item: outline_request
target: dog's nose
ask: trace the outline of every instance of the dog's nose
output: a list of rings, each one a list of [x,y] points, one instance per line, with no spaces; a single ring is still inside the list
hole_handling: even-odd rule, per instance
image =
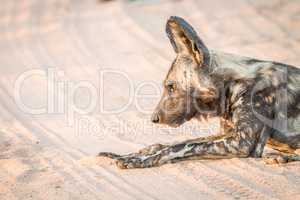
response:
[[[159,122],[159,118],[158,114],[153,114],[151,118],[151,121],[154,123],[158,123]]]

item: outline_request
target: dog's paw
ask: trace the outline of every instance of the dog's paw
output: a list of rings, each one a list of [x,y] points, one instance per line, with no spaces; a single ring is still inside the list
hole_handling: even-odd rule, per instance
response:
[[[158,166],[162,163],[160,163],[161,154],[157,153],[162,149],[166,147],[166,146],[160,144],[156,144],[145,148],[139,151],[139,153],[135,153],[124,155],[120,155],[108,152],[102,152],[97,155],[100,157],[104,157],[109,158],[115,160],[116,165],[121,169],[145,168],[151,167]]]
[[[116,154],[108,152],[102,152],[97,155],[100,157],[104,157],[109,158],[115,160],[115,162],[118,168],[123,169],[140,168],[144,167],[143,166],[143,163],[141,159],[141,155],[139,154],[121,155]]]
[[[139,168],[143,168],[143,164],[141,160],[137,158],[133,157],[131,158],[121,158],[116,160],[116,165],[121,169],[128,169]]]
[[[279,156],[268,156],[263,158],[264,163],[268,165],[283,164],[288,162],[288,159],[286,157],[278,155]]]

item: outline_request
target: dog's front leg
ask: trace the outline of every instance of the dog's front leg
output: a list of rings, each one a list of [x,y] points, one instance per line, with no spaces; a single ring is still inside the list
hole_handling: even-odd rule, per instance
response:
[[[122,155],[118,155],[111,153],[100,153],[99,156],[109,157],[116,160],[117,167],[124,169],[137,168],[143,168],[159,166],[163,164],[177,162],[183,160],[200,159],[199,155],[200,151],[196,152],[196,147],[199,147],[201,145],[205,146],[205,144],[231,137],[232,136],[226,135],[214,135],[216,136],[211,136],[198,138],[186,141],[171,145],[154,144],[142,149],[137,153],[130,154],[121,156]],[[204,149],[202,149],[203,154],[209,152]]]
[[[139,153],[135,153],[122,156],[117,155],[109,153],[100,153],[99,156],[104,156],[109,157],[115,159],[118,167],[123,169],[138,168],[143,168],[159,166],[163,164],[176,162],[185,160],[200,159],[216,159],[221,158],[244,157],[248,157],[249,148],[248,143],[244,142],[244,143],[238,141],[239,139],[233,136],[216,136],[218,137],[200,138],[194,140],[190,140],[176,144],[168,146],[163,146],[165,147],[156,151],[144,153],[140,151]]]
[[[180,158],[172,159],[176,153],[178,154],[179,150],[182,154],[185,150],[186,152],[191,148],[186,144],[197,143],[203,143],[211,141],[215,141],[226,137],[226,135],[215,135],[193,139],[171,145],[155,144],[146,147],[138,151],[138,153],[134,153],[125,155],[119,155],[114,153],[108,152],[102,152],[97,155],[103,157],[107,157],[116,160],[116,164],[121,168],[141,168],[157,166],[162,165],[160,164],[175,162],[180,160]],[[193,158],[182,157],[183,161],[184,159],[188,160]]]
[[[168,163],[172,163],[184,160],[198,159],[205,158],[225,158],[232,157],[231,155],[224,153],[223,145],[218,145],[216,141],[222,140],[230,138],[229,136],[213,136],[215,137],[200,138],[194,139],[171,145],[154,145],[154,147],[162,147],[154,150],[152,145],[142,150],[135,154],[131,154],[123,156],[116,158],[116,162],[117,166],[123,169],[138,168],[143,168],[159,166]],[[212,149],[208,147],[213,145],[217,146]]]
[[[172,163],[185,160],[200,159],[218,159],[223,158],[242,157],[246,157],[250,155],[250,153],[255,145],[256,137],[256,133],[254,129],[249,128],[244,130],[238,131],[234,133],[227,133],[226,135],[218,136],[212,136],[203,138],[199,138],[182,142],[177,144],[171,145],[152,145],[144,149],[138,153],[131,154],[123,156],[116,155],[107,153],[100,153],[99,156],[106,156],[115,159],[118,167],[123,169],[138,168],[143,168],[159,166],[168,163]]]

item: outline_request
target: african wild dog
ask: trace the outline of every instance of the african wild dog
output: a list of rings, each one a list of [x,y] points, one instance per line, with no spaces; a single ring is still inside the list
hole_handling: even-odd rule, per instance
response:
[[[268,157],[277,162],[284,162],[296,160],[300,160],[299,152],[300,144],[300,69],[292,66],[275,62],[265,61],[212,51],[207,48],[191,26],[180,17],[171,17],[167,22],[166,31],[177,56],[170,69],[164,82],[164,90],[163,95],[152,117],[153,123],[163,123],[172,126],[178,126],[195,117],[219,116],[221,120],[221,134],[213,136],[194,139],[170,145],[155,144],[145,148],[136,153],[122,156],[111,153],[100,153],[99,156],[105,156],[115,159],[117,164],[121,168],[141,168],[157,166],[167,163],[173,163],[178,161],[196,159],[213,159],[239,157],[261,157],[266,144],[279,151],[276,157]]]

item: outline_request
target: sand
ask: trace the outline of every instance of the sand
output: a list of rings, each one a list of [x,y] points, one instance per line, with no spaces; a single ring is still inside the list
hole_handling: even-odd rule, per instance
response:
[[[216,133],[218,129],[218,119],[213,119],[206,123],[192,121],[177,129],[170,129],[163,126],[152,125],[149,121],[151,112],[159,99],[159,95],[145,98],[145,94],[156,94],[153,85],[160,85],[175,55],[164,31],[165,22],[170,15],[179,15],[190,21],[209,48],[269,60],[274,60],[300,66],[300,22],[299,18],[300,4],[295,1],[284,0],[255,1],[221,0],[199,1],[193,0],[105,1],[87,0],[83,1],[53,0],[46,1],[32,0],[23,1],[3,0],[0,7],[0,146],[0,199],[102,199],[206,199],[300,199],[300,163],[296,162],[285,165],[266,165],[259,159],[235,159],[211,161],[196,161],[165,165],[159,168],[126,170],[119,170],[110,159],[94,157],[101,151],[112,151],[118,153],[130,153],[153,143],[168,143]],[[129,94],[130,85],[133,89],[133,94]],[[140,94],[144,94],[143,98],[135,98]],[[55,80],[53,86],[51,80]]]

